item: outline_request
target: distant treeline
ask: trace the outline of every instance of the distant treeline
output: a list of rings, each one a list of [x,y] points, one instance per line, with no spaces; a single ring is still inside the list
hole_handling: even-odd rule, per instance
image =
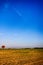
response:
[[[43,49],[43,47],[36,47],[32,48],[3,48],[6,49],[12,49],[19,50],[24,49],[22,50],[31,49]],[[2,48],[0,48],[0,49],[4,49]]]
[[[43,49],[43,47],[36,47],[33,49]]]

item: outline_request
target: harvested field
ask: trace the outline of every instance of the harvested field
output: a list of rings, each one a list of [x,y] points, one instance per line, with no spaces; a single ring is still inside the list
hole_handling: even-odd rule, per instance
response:
[[[43,49],[0,49],[0,65],[43,65]]]

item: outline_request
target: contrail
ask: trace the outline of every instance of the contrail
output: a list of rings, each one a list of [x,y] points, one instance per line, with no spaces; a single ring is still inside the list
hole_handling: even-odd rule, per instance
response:
[[[22,15],[17,9],[16,12],[19,16],[23,16]]]
[[[14,11],[16,12],[18,16],[20,16],[23,21],[25,22],[25,21],[24,17],[20,11],[13,7]]]
[[[17,11],[15,7],[14,9],[19,16],[23,16],[22,15],[18,9]]]

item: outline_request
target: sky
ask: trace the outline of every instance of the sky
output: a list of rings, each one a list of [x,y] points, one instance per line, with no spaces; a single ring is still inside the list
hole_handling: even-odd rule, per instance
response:
[[[18,48],[23,48],[26,47],[24,48],[31,47],[43,47],[43,0],[0,0],[0,47],[3,45],[7,46],[5,47]]]

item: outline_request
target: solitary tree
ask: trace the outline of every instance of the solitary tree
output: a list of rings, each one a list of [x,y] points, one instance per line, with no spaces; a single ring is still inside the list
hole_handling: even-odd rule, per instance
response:
[[[5,45],[2,45],[3,50],[5,47]]]

